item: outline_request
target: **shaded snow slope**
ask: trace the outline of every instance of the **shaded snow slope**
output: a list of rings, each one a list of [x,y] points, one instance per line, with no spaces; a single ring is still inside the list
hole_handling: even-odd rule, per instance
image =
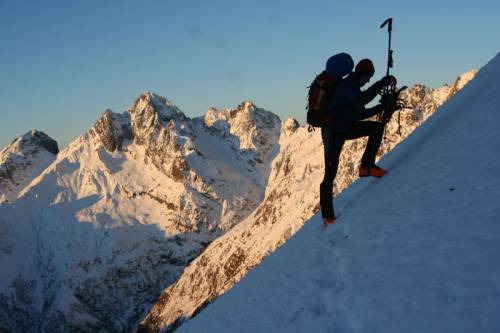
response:
[[[319,208],[319,187],[323,177],[323,149],[319,130],[311,133],[304,127],[300,127],[294,119],[290,118],[283,123],[279,144],[280,150],[272,164],[264,200],[244,221],[210,244],[208,248],[186,268],[179,279],[164,291],[142,322],[138,332],[152,332],[162,329],[167,331],[180,325],[238,282],[249,270],[258,265],[264,257],[281,245],[301,227]],[[448,85],[435,89],[430,89],[417,84],[406,92],[407,103],[413,110],[405,110],[401,122],[403,128],[401,136],[397,134],[395,121],[391,122],[384,140],[382,152],[389,151],[417,127],[446,100],[450,97],[450,90]],[[340,161],[340,167],[336,179],[334,189],[336,195],[357,179],[357,168],[366,144],[366,139],[346,141]],[[422,119],[413,116],[416,114],[422,115]]]
[[[491,171],[500,169],[500,130],[499,97],[500,55],[496,55],[471,82],[401,144],[383,158],[381,165],[390,171],[383,179],[360,179],[341,194],[336,201],[340,216],[338,223],[325,230],[318,215],[314,216],[294,237],[266,259],[231,290],[204,309],[199,315],[180,328],[179,332],[499,332],[500,292],[498,259],[500,255],[500,209],[497,202],[500,197],[500,175]]]

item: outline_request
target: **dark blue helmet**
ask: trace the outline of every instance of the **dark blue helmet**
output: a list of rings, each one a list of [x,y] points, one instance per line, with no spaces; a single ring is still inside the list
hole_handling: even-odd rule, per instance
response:
[[[326,64],[326,71],[331,75],[336,78],[340,78],[352,72],[354,67],[354,63],[352,58],[349,54],[345,53],[341,53],[334,55],[329,58]]]

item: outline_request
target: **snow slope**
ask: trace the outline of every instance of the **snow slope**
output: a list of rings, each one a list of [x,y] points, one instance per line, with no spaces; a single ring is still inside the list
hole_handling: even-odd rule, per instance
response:
[[[279,144],[280,150],[273,162],[263,201],[244,221],[211,243],[209,247],[186,268],[179,279],[165,290],[140,324],[138,332],[155,332],[162,329],[167,331],[176,328],[238,282],[251,269],[260,264],[263,258],[282,244],[319,210],[319,187],[323,177],[323,148],[319,131],[309,133],[306,127],[302,127],[291,117],[283,123]],[[438,106],[451,97],[455,90],[448,85],[433,89],[420,85],[416,85],[406,91],[404,97],[406,103],[413,110],[405,110],[401,119],[401,136],[397,132],[397,123],[394,119],[388,126],[380,154],[391,150],[434,112]],[[334,191],[337,195],[357,179],[357,167],[366,144],[366,139],[346,141],[340,161],[340,167],[335,182]],[[474,70],[460,76],[453,87],[460,89],[474,74]]]
[[[231,290],[208,306],[196,317],[180,328],[180,332],[500,332],[500,265],[500,223],[500,176],[494,170],[500,169],[499,147],[500,143],[500,99],[499,95],[500,59],[499,53],[464,89],[460,91],[407,139],[382,159],[381,165],[390,171],[383,179],[360,179],[339,196],[336,202],[340,215],[338,223],[325,230],[318,215],[314,216],[295,236],[267,258]]]

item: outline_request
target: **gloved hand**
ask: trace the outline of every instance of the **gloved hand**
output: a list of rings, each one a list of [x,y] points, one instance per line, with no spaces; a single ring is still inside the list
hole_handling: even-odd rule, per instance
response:
[[[377,110],[376,114],[380,114],[380,113],[384,112],[385,108],[384,104],[380,103],[376,105],[376,110]]]
[[[394,87],[397,83],[397,79],[394,76],[390,75],[388,75],[384,77],[380,80],[380,83],[384,86],[394,85]]]

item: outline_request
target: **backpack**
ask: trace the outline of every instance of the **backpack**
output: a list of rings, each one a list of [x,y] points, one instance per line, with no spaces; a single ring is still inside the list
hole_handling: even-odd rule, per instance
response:
[[[326,70],[317,75],[309,87],[308,98],[308,103],[306,107],[307,111],[307,123],[310,125],[307,131],[311,132],[316,127],[321,127],[332,123],[333,119],[331,115],[328,115],[328,107],[333,96],[337,85],[345,75],[351,72],[354,66],[354,63],[350,55],[346,53],[339,53],[329,58],[326,64]]]
[[[337,84],[340,80],[333,77],[326,70],[316,76],[316,77],[308,88],[309,88],[308,96],[307,115],[307,123],[314,127],[321,127],[330,124],[333,120],[331,116],[327,114],[327,109]]]

